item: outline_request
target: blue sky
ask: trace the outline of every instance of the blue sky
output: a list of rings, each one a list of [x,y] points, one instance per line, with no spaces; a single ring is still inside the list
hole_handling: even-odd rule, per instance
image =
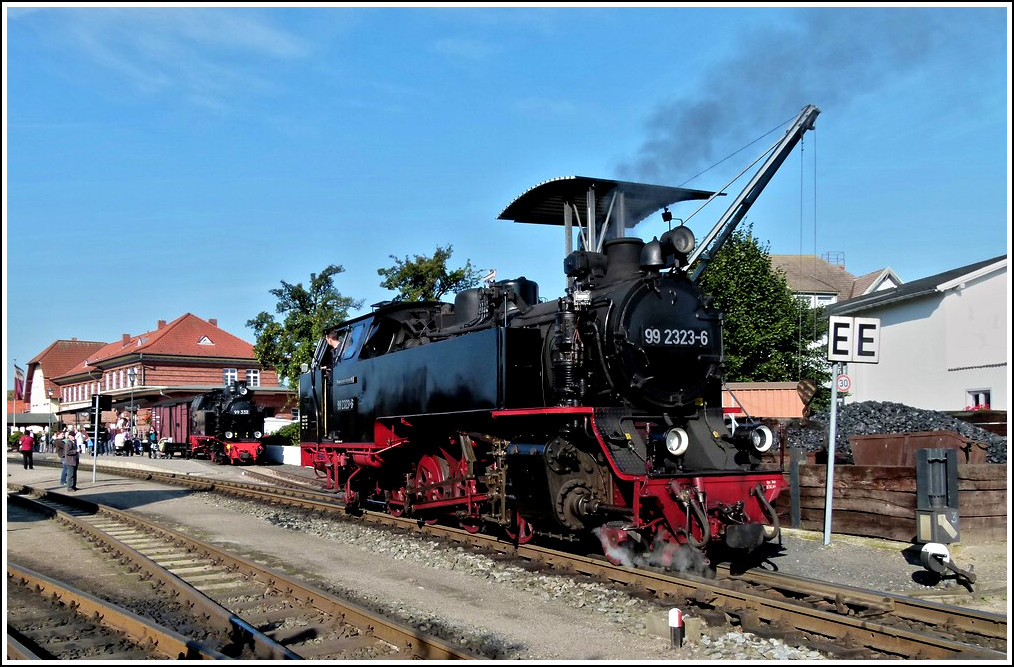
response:
[[[822,109],[816,123],[745,219],[772,254],[840,254],[854,276],[890,267],[906,282],[1010,251],[1010,9],[1005,3],[953,7],[604,5],[211,7],[202,5],[71,7],[8,3],[4,5],[4,346],[6,389],[13,386],[13,360],[21,366],[58,338],[109,342],[192,312],[253,343],[247,321],[277,302],[268,291],[339,263],[338,290],[368,305],[389,298],[376,269],[452,244],[451,263],[536,280],[545,298],[563,294],[561,229],[496,220],[513,198],[540,182],[572,174],[716,190],[763,152],[807,103]],[[713,204],[689,223],[700,239],[724,209]],[[666,230],[655,215],[634,230],[648,239]],[[673,212],[687,217],[697,206],[686,203]]]

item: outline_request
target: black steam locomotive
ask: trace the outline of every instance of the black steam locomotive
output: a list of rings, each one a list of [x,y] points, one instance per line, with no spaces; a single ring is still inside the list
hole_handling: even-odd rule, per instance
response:
[[[766,426],[752,422],[728,429],[722,411],[722,316],[689,272],[707,261],[689,228],[680,225],[649,241],[625,236],[625,231],[658,210],[671,223],[670,205],[714,197],[712,192],[573,176],[546,182],[524,193],[501,213],[500,219],[565,226],[567,294],[550,301],[541,300],[537,284],[524,278],[495,282],[457,294],[453,303],[391,303],[334,327],[320,343],[299,384],[302,465],[313,466],[351,507],[373,508],[430,522],[450,516],[472,532],[498,526],[514,541],[525,542],[538,532],[571,540],[595,534],[612,561],[672,567],[679,547],[753,549],[778,534],[778,521],[772,503],[785,484],[781,471],[761,460],[774,439]],[[808,106],[748,188],[708,237],[725,239],[818,111]],[[575,230],[580,244],[571,248]]]
[[[261,439],[264,434],[266,412],[254,402],[252,393],[245,381],[233,381],[224,388],[211,391],[194,397],[190,404],[189,456],[206,457],[218,463],[256,463],[262,461],[265,451]]]

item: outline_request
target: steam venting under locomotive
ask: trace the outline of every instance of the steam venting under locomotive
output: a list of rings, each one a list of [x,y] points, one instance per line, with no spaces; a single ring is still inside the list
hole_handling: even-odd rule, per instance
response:
[[[722,411],[722,314],[696,284],[697,278],[819,111],[807,106],[755,176],[700,246],[685,224],[674,225],[669,208],[685,201],[714,199],[714,192],[574,176],[545,182],[521,195],[501,213],[500,219],[564,226],[565,296],[544,301],[536,283],[521,277],[463,291],[451,302],[390,303],[332,328],[300,378],[300,422],[304,464],[313,466],[352,508],[366,507],[427,520],[450,516],[472,532],[498,527],[519,543],[540,533],[575,540],[595,535],[613,562],[674,567],[682,545],[710,551],[718,547],[747,551],[778,535],[778,521],[772,503],[786,483],[780,470],[763,458],[774,442],[769,428],[753,421],[728,429]],[[669,229],[649,241],[628,236],[626,231],[658,210]]]

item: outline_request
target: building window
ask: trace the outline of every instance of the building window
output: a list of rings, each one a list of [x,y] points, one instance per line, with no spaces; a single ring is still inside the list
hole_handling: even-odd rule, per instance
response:
[[[223,368],[223,384],[227,386],[236,381],[238,377],[238,370],[234,368]]]
[[[247,383],[249,387],[260,387],[260,377],[258,369],[247,369],[245,372],[245,378]]]
[[[990,390],[983,390],[971,390],[966,393],[966,411],[982,410],[986,410],[990,409]]]

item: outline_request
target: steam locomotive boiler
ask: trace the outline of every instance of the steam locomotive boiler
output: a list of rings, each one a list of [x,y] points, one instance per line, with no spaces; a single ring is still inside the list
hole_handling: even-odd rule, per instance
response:
[[[762,456],[773,444],[772,432],[758,422],[727,428],[722,412],[722,315],[695,282],[715,248],[699,247],[691,230],[682,224],[647,242],[625,232],[657,210],[671,224],[670,205],[715,197],[716,193],[615,180],[572,177],[547,181],[521,195],[501,213],[500,219],[564,226],[566,295],[543,301],[537,284],[522,277],[464,290],[451,302],[387,303],[370,313],[335,325],[319,344],[299,383],[302,464],[314,467],[352,508],[370,508],[429,521],[450,517],[472,532],[497,527],[521,544],[542,533],[572,540],[595,535],[612,561],[671,567],[681,544],[707,551],[719,546],[747,552],[778,535],[778,521],[772,503],[785,484],[781,470],[764,464]],[[818,112],[808,106],[752,182],[708,236],[708,244],[725,239]]]

